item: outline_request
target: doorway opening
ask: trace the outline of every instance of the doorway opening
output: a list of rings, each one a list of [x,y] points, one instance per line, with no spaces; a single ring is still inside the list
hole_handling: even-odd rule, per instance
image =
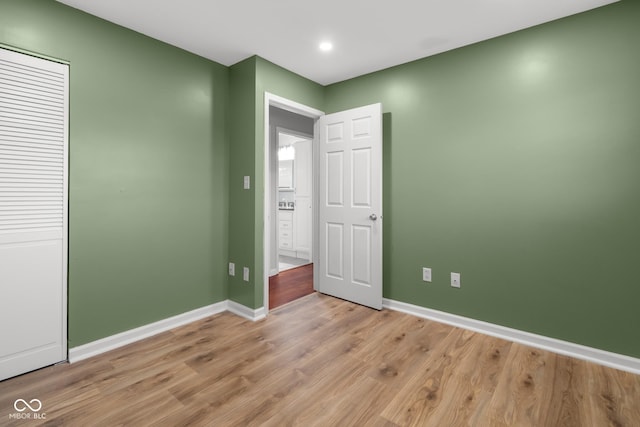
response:
[[[276,108],[313,121],[312,164],[312,234],[309,248],[313,262],[313,289],[340,298],[376,309],[382,309],[382,239],[383,235],[382,212],[382,103],[371,104],[325,115],[319,111],[265,92],[265,160],[264,225],[263,232],[264,274],[263,308],[267,314],[269,310],[269,281],[270,265],[277,272],[277,215],[275,164],[277,155],[270,142],[276,140],[277,126],[269,119]]]
[[[272,125],[279,122],[284,118],[288,117],[302,128],[307,127],[310,133],[308,134],[276,126],[276,141],[271,143],[273,157],[277,158],[275,182],[271,184],[277,188],[276,202],[277,210],[276,232],[272,235],[277,244],[271,246],[276,248],[278,257],[277,264],[273,266],[273,270],[277,269],[278,273],[312,263],[312,252],[311,247],[312,227],[313,191],[312,185],[313,169],[312,164],[313,120],[302,116],[297,116],[275,107],[270,107],[271,111],[270,117]]]
[[[316,236],[317,212],[317,180],[315,172],[316,146],[316,123],[322,112],[265,92],[265,192],[264,211],[265,215],[264,242],[264,303],[265,311],[313,292],[315,288],[314,273],[314,262],[317,266]]]

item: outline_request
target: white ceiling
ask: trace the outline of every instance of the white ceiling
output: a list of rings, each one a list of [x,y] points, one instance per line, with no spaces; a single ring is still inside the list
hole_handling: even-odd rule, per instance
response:
[[[491,38],[612,3],[618,0],[329,0],[318,2],[305,0],[57,0],[60,2],[228,66],[253,55],[257,55],[323,85],[330,84]],[[324,40],[330,40],[335,47],[330,53],[322,52],[317,47]]]

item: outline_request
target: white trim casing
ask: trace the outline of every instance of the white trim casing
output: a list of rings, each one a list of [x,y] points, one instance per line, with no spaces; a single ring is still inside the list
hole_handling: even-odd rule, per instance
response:
[[[264,306],[256,309],[252,309],[236,302],[235,301],[227,300],[227,310],[232,313],[252,321],[258,321],[264,319],[266,316],[266,312]]]
[[[203,307],[130,330],[126,331],[82,345],[69,349],[69,362],[74,363],[115,349],[186,324],[226,311],[228,307],[228,301],[224,301]]]
[[[389,309],[465,329],[515,342],[559,354],[640,375],[640,359],[565,341],[514,329],[444,312],[389,299],[383,299],[383,307]]]
[[[231,300],[227,300],[203,307],[165,319],[107,337],[82,345],[69,349],[69,362],[74,363],[118,348],[195,321],[217,314],[227,311],[242,317],[254,321],[258,321],[266,317],[264,306],[257,309],[252,309]]]

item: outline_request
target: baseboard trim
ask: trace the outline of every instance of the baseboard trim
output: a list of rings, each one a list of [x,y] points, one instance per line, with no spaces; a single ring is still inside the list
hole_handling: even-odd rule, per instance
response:
[[[264,307],[261,307],[256,309],[252,309],[248,307],[231,300],[227,300],[227,310],[237,315],[245,318],[252,321],[258,321],[264,319],[266,316],[266,311]]]
[[[383,307],[427,319],[515,342],[537,348],[587,361],[640,375],[640,359],[548,337],[481,321],[398,301],[383,298]]]
[[[266,317],[266,311],[264,307],[256,309],[252,309],[229,299],[221,302],[200,308],[165,319],[88,343],[70,349],[68,359],[71,364],[109,351],[175,328],[222,312],[227,311],[253,321],[257,321]]]
[[[106,352],[175,328],[228,310],[228,301],[224,301],[200,308],[120,333],[85,344],[70,349],[68,357],[70,363],[74,363]]]
[[[565,341],[523,331],[415,305],[388,299],[383,299],[383,307],[405,313],[515,342],[636,374],[640,376],[640,359]],[[252,321],[258,321],[266,318],[266,311],[264,307],[252,309],[234,301],[228,300],[200,308],[111,336],[69,349],[69,362],[74,363],[109,351],[212,315],[227,311]]]

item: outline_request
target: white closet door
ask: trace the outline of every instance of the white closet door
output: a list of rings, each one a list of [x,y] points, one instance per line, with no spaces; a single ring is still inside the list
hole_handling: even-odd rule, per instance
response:
[[[68,66],[0,48],[0,302],[0,380],[65,360],[67,356],[67,299],[68,137]]]

